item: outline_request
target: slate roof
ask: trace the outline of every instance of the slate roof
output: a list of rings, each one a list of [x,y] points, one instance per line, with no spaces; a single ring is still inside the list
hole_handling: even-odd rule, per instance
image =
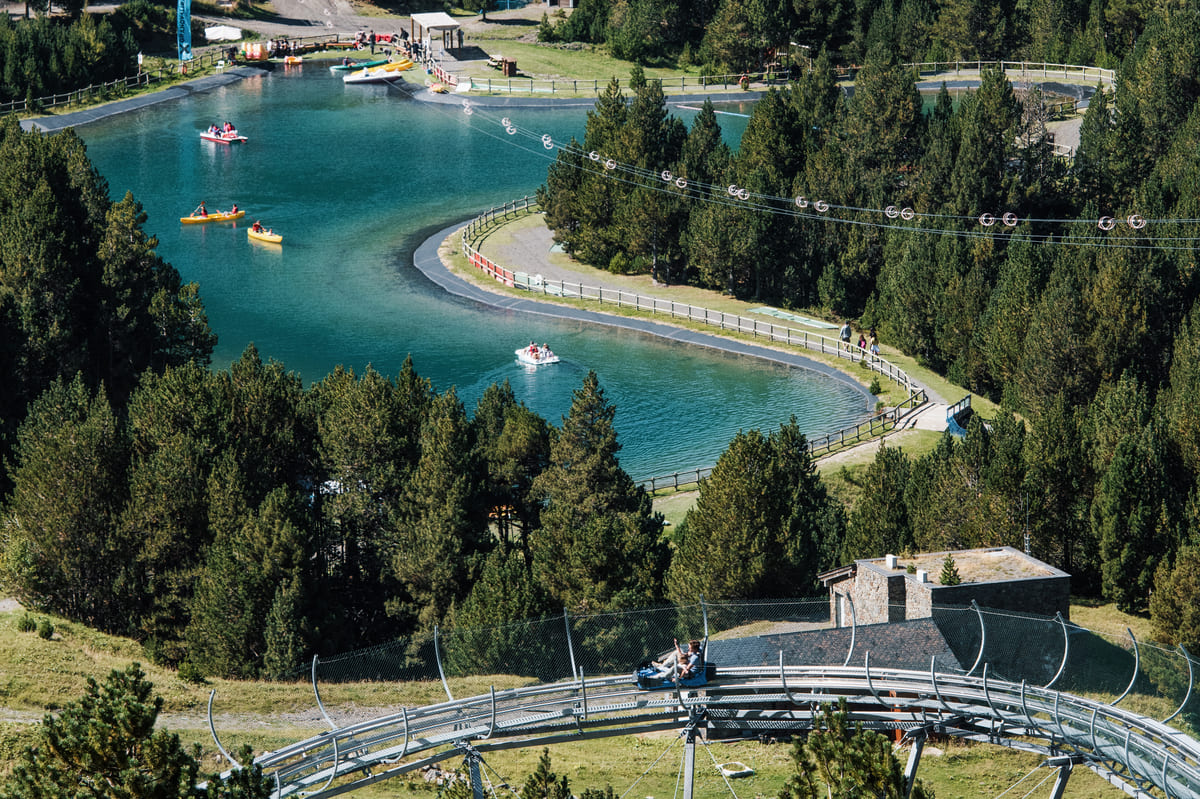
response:
[[[784,653],[784,665],[816,665],[841,666],[845,662],[852,635],[852,628],[831,628],[722,640],[709,640],[707,659],[718,666],[778,666],[780,650]],[[961,664],[931,617],[906,621],[858,626],[854,633],[854,647],[850,665],[861,665],[866,652],[870,652],[872,666],[922,670],[929,669],[931,656],[937,655],[938,671],[963,669]]]

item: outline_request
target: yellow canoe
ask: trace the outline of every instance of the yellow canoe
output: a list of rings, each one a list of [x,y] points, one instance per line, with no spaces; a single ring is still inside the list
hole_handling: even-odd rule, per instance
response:
[[[246,215],[244,210],[239,210],[235,213],[227,212],[215,212],[211,213],[206,216],[199,216],[193,215],[179,218],[182,224],[200,224],[212,222],[230,221],[242,218]]]
[[[282,243],[282,236],[266,230],[260,231],[256,231],[252,228],[248,228],[247,232],[250,239],[268,243]]]

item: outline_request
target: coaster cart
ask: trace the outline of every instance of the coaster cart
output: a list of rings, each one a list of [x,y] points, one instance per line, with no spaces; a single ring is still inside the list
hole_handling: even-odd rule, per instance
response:
[[[650,659],[640,663],[635,670],[633,677],[638,687],[643,690],[653,690],[702,687],[710,680],[716,677],[716,665],[706,660],[702,661],[702,667],[696,675],[687,677],[677,681],[659,676],[659,668],[654,665],[655,659]],[[663,660],[672,653],[665,653],[656,660]]]

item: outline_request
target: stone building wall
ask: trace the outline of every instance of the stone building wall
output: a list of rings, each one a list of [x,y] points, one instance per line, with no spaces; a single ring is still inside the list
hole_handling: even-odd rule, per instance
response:
[[[1069,575],[1014,549],[1005,547],[970,551],[1010,559],[1005,562],[1016,567],[996,579],[945,586],[932,582],[933,577],[923,571],[913,575],[900,568],[895,557],[855,561],[854,565],[830,573],[827,583],[830,593],[831,617],[838,626],[850,626],[850,614],[840,597],[847,596],[853,600],[856,622],[863,625],[931,617],[935,607],[968,605],[974,600],[980,607],[1050,616],[1060,613],[1069,619],[1070,581]]]

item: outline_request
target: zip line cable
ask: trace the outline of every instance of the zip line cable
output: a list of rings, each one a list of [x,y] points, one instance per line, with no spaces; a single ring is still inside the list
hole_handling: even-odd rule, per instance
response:
[[[705,751],[709,756],[717,772],[721,777],[730,793],[735,799],[739,799],[729,779],[711,751],[708,742],[703,738],[700,739]]]
[[[999,794],[998,793],[994,799],[1000,799],[1011,791],[1042,768],[1043,766],[1039,764]]]
[[[495,140],[555,163],[565,164],[551,153],[568,153],[584,160],[576,169],[637,188],[663,193],[675,198],[800,219],[975,240],[1003,240],[1036,244],[1054,244],[1135,250],[1196,251],[1200,246],[1186,246],[1200,241],[1200,236],[1140,236],[1139,240],[1123,240],[1099,235],[1024,233],[1012,230],[1022,223],[1065,225],[1091,224],[1089,220],[1056,218],[1020,218],[1011,211],[996,215],[986,211],[977,217],[925,213],[890,205],[882,209],[843,205],[806,196],[788,197],[758,193],[735,185],[723,186],[691,180],[667,170],[655,171],[606,157],[595,151],[584,151],[581,147],[556,142],[550,134],[541,134],[515,124],[510,117],[499,118],[479,110],[467,99],[460,108],[468,118],[467,125]],[[1103,215],[1094,224],[1105,233],[1117,229],[1142,230],[1150,225],[1180,225],[1200,222],[1196,219],[1147,219],[1138,214],[1131,214],[1121,219]],[[901,224],[891,220],[909,221],[918,220],[977,223],[984,230],[971,230]],[[829,211],[882,216],[884,221],[848,218]],[[501,127],[506,135],[496,134],[494,125]],[[541,142],[541,150],[526,143]],[[471,120],[477,113],[482,120]]]
[[[671,750],[682,738],[682,736],[686,731],[672,738],[665,749],[629,787],[617,799],[624,799],[645,777]]]
[[[1056,774],[1051,770],[1046,776],[1023,795],[1022,799],[1027,799],[1036,791],[1040,788]]]

